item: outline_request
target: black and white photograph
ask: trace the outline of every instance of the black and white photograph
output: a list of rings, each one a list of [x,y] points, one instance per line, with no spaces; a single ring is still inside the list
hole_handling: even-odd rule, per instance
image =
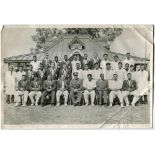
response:
[[[101,129],[107,128],[112,129],[125,128],[129,129],[140,128],[152,128],[153,74],[153,34],[154,29],[153,25],[4,25],[1,33],[2,57],[1,61],[2,75],[2,95],[1,99],[2,115],[2,129],[47,129],[60,128]]]

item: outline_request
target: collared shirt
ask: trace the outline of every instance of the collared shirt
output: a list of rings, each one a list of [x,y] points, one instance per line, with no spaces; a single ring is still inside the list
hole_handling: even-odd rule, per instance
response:
[[[74,60],[71,62],[72,68],[73,73],[76,69],[76,64],[79,63],[81,67],[81,63],[78,59],[77,61]]]
[[[109,88],[108,81],[109,80],[103,80],[99,79],[99,81],[98,79],[96,83],[97,89],[97,90],[102,89]]]
[[[109,87],[111,90],[116,89],[121,89],[123,84],[123,81],[121,80],[116,80],[116,81],[114,80],[110,80],[109,83]]]
[[[90,82],[88,79],[83,82],[83,87],[85,87],[87,89],[92,89],[96,87],[96,81],[92,79]]]
[[[114,71],[110,69],[111,70],[105,70],[104,75],[105,75],[105,79],[108,80],[112,80],[113,78]]]
[[[120,80],[124,80],[124,69],[117,69],[116,72],[118,76],[119,81]]]
[[[116,61],[113,61],[111,62],[112,70],[116,70],[114,71],[118,70],[118,63],[121,61],[114,62]]]
[[[96,70],[95,68],[94,70],[92,70],[93,79],[97,80],[100,79],[100,74],[104,72],[100,69]]]
[[[33,71],[37,72],[40,66],[40,61],[36,61],[35,63],[35,61],[31,61],[30,65],[32,65],[33,69]]]

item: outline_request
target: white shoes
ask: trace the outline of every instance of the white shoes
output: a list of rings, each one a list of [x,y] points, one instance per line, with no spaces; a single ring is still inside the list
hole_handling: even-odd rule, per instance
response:
[[[110,103],[109,107],[112,107],[112,103]]]
[[[21,103],[15,103],[14,107],[15,106],[16,107],[21,105]]]
[[[25,107],[26,105],[26,103],[22,103],[24,104],[21,106]]]

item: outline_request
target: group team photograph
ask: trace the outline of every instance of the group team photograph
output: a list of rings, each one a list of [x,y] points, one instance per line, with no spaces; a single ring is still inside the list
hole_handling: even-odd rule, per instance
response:
[[[152,88],[151,84],[152,72],[151,55],[152,45],[150,44],[152,33],[151,25],[147,27],[143,26],[131,27],[109,27],[97,28],[93,27],[87,28],[53,28],[49,27],[41,28],[13,27],[5,26],[2,35],[3,59],[3,97],[4,119],[4,124],[33,124],[51,124],[56,123],[61,124],[93,124],[105,122],[105,124],[111,124],[116,123],[121,125],[123,121],[126,124],[150,124],[151,120],[151,98]],[[139,34],[146,36],[147,40],[142,39]]]

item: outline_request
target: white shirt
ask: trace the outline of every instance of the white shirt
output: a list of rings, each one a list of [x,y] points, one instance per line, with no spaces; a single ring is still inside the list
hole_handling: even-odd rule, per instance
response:
[[[123,65],[125,68],[125,64],[128,63],[130,65],[128,66],[133,65],[135,64],[135,63],[133,59],[131,58],[128,60],[127,58],[123,60]]]
[[[136,73],[136,78],[138,89],[141,91],[145,91],[146,88],[147,90],[148,86],[148,75],[149,77],[148,71],[144,70],[145,71],[140,71]]]
[[[111,70],[106,70],[105,73],[105,79],[108,80],[112,80],[113,78],[114,71],[110,69]]]
[[[64,81],[62,81],[62,87],[60,88],[64,89]]]
[[[130,70],[126,71],[124,68],[123,73],[124,71],[123,75],[124,79],[125,80],[129,79],[127,78],[127,74],[130,73]]]
[[[120,80],[124,80],[124,69],[117,69],[116,72],[118,76],[119,81]]]
[[[106,60],[107,61],[103,60],[102,60],[100,64],[100,66],[104,71],[106,68],[106,63],[110,63],[110,61]]]
[[[20,72],[22,71],[18,71],[15,75],[16,80],[19,82],[22,78],[23,75],[26,75],[26,72],[24,71]]]
[[[76,64],[79,63],[81,67],[81,63],[78,59],[77,61],[74,60],[71,62],[72,68],[73,73],[75,69],[76,71]]]
[[[93,71],[92,69],[92,75],[93,79],[97,80],[100,79],[100,74],[104,72],[100,69],[96,70],[95,68]]]
[[[35,63],[35,61],[31,61],[30,65],[32,65],[33,69],[33,71],[36,71],[34,72],[38,71],[39,67],[40,69],[40,64],[41,62],[40,61],[36,61]]]
[[[92,74],[92,71],[90,70],[83,70],[83,74],[82,72],[83,76],[84,81],[85,80],[88,79],[87,76],[88,74]]]
[[[116,70],[114,71],[118,70],[118,63],[121,61],[114,62],[116,61],[112,61],[111,66],[112,66],[112,70]]]
[[[83,82],[83,87],[85,87],[87,89],[92,89],[96,87],[96,80],[93,80],[93,78],[90,82],[88,79]]]
[[[83,70],[82,69],[76,70],[78,69],[74,70],[74,72],[72,72],[72,79],[74,79],[74,77],[73,73],[76,72],[78,73],[78,77],[79,79],[83,79]]]
[[[109,83],[109,88],[113,90],[114,89],[121,89],[123,84],[123,81],[121,80],[114,81],[116,80],[110,80]]]

